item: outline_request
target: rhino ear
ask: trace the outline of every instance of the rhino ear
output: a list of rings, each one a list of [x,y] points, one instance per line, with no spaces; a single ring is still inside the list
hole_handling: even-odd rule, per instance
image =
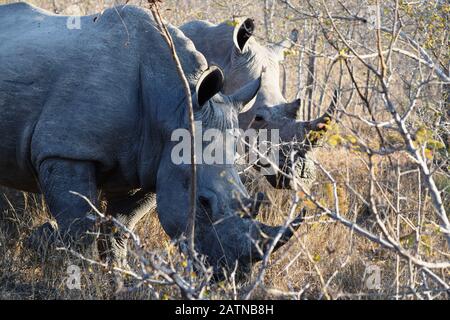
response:
[[[223,86],[224,80],[224,76],[222,71],[219,67],[215,66],[211,66],[205,71],[203,73],[197,83],[196,87],[196,91],[194,97],[194,103],[196,109],[200,109],[204,104],[216,94],[221,91]]]
[[[237,92],[230,96],[230,98],[234,105],[238,107],[238,112],[245,112],[249,110],[253,105],[256,100],[257,94],[261,86],[261,75],[260,77],[252,81],[247,84]]]
[[[252,35],[253,35],[255,26],[254,24],[254,20],[250,18],[246,18],[243,22],[236,26],[233,35],[233,40],[235,47],[240,51],[238,52],[243,52],[245,48],[245,46]]]
[[[282,61],[284,60],[284,53],[288,50],[292,48],[298,41],[298,31],[297,29],[293,29],[290,34],[288,38],[272,46],[272,50],[281,62]]]

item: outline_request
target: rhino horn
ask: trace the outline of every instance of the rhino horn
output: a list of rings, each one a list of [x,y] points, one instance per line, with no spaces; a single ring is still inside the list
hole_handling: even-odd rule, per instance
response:
[[[252,261],[255,262],[263,259],[265,254],[266,254],[275,238],[280,234],[281,235],[278,241],[275,246],[273,251],[276,251],[290,240],[304,219],[305,210],[303,209],[299,215],[286,227],[282,226],[269,226],[262,223],[258,223],[259,229],[260,231],[258,235],[259,239],[258,243],[263,245],[258,248],[255,246],[252,247]],[[262,251],[260,250],[262,247]]]
[[[240,52],[243,52],[247,43],[248,40],[250,39],[254,32],[255,27],[254,22],[254,20],[250,18],[247,18],[237,26],[236,27],[234,31],[233,37],[233,41],[236,47],[237,48],[238,48]]]
[[[308,131],[317,131],[323,129],[324,125],[333,117],[336,111],[339,92],[340,91],[336,90],[334,92],[333,98],[328,108],[323,115],[313,120],[304,122],[305,126]]]

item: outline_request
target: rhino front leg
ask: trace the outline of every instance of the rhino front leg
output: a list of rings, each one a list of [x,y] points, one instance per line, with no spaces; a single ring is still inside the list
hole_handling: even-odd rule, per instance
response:
[[[137,224],[145,215],[156,209],[156,194],[150,193],[140,190],[130,194],[120,195],[110,193],[105,195],[107,202],[107,214],[113,216],[121,223],[131,231],[134,231]],[[127,236],[119,227],[113,228],[113,224],[102,224],[102,237],[98,242],[98,248],[100,256],[103,261],[111,262],[121,267],[127,267]]]
[[[85,196],[95,205],[97,201],[97,193],[95,167],[93,163],[89,162],[64,159],[47,159],[41,163],[37,169],[40,188],[49,209],[57,222],[57,226],[47,223],[36,230],[29,240],[29,244],[35,248],[55,241],[56,237],[60,237],[66,245],[74,244],[81,245],[84,250],[93,243],[94,237],[92,233],[94,230],[94,222],[86,216],[93,211],[89,204],[81,197],[70,192],[73,191]]]

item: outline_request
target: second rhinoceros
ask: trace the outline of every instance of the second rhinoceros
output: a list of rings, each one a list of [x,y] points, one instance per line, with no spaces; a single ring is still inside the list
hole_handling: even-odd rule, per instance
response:
[[[255,27],[253,20],[249,18],[234,22],[225,22],[216,25],[207,21],[196,20],[186,23],[179,28],[192,40],[196,47],[205,57],[209,63],[217,65],[224,69],[225,81],[222,92],[227,95],[236,91],[250,81],[256,79],[263,73],[261,88],[252,107],[239,113],[239,127],[244,130],[249,128],[260,129],[278,129],[282,146],[279,160],[280,173],[265,176],[273,186],[279,188],[292,188],[292,180],[285,174],[291,174],[292,160],[290,156],[291,152],[296,152],[293,158],[297,165],[293,173],[304,188],[309,189],[315,178],[315,172],[313,162],[307,158],[307,153],[316,141],[308,141],[310,132],[320,130],[327,121],[334,113],[336,105],[336,92],[329,107],[322,116],[310,121],[303,121],[297,120],[297,114],[300,107],[300,99],[289,102],[285,99],[279,86],[280,72],[280,63],[284,57],[284,51],[292,47],[292,43],[296,41],[297,33],[294,29],[290,38],[269,46],[260,45],[253,35]]]

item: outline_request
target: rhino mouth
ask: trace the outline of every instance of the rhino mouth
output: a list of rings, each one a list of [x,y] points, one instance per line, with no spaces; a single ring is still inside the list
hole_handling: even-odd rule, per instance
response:
[[[263,259],[267,253],[268,254],[277,250],[289,241],[302,222],[304,212],[300,213],[296,218],[286,225],[276,226],[270,226],[256,220],[259,211],[265,200],[263,193],[257,193],[254,197],[243,200],[241,210],[229,215],[216,219],[211,219],[207,226],[202,224],[196,234],[196,249],[200,253],[205,256],[206,263],[213,268],[214,279],[220,281],[227,273],[235,271],[239,278],[244,277],[250,270],[253,264]],[[211,205],[203,201],[202,208],[209,216],[212,212]],[[275,245],[273,241],[277,241]]]

